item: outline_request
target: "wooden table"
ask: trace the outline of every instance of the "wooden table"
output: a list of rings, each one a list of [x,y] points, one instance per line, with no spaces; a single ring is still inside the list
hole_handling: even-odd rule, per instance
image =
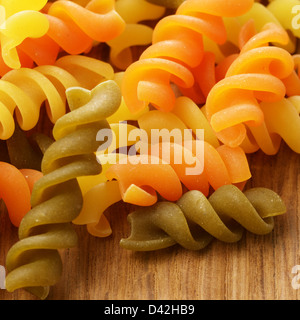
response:
[[[266,156],[261,151],[249,156],[253,176],[246,187],[260,186],[270,188],[280,194],[287,206],[287,213],[276,218],[274,231],[266,236],[258,236],[245,232],[242,240],[234,244],[227,244],[216,240],[202,251],[187,251],[178,246],[154,252],[130,252],[119,247],[119,240],[129,234],[130,229],[125,216],[132,208],[119,203],[110,208],[107,214],[113,230],[113,235],[107,238],[96,238],[88,234],[85,227],[76,227],[80,241],[78,248],[62,251],[64,266],[63,274],[60,282],[51,289],[48,299],[112,300],[176,299],[181,300],[192,299],[221,300],[258,299],[295,300],[300,298],[300,238],[300,156],[283,144],[279,153],[275,156]],[[0,265],[5,264],[5,255],[11,245],[17,240],[16,229],[11,226],[6,214],[0,213]],[[12,293],[0,289],[0,300],[28,299],[36,299],[22,290]],[[295,278],[299,274],[299,280]]]

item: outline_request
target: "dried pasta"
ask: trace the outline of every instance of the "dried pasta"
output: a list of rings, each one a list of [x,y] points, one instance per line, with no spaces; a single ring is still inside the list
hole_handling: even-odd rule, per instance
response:
[[[48,31],[49,27],[49,23],[47,19],[40,11],[46,3],[48,1],[42,0],[30,0],[25,2],[21,0],[14,1],[2,1],[0,7],[0,14],[1,18],[0,21],[1,27],[0,34],[1,50],[0,69],[2,74],[10,68],[16,69],[21,67],[21,63],[20,60],[24,54],[21,51],[20,56],[17,48],[26,38],[39,38],[45,35]]]
[[[83,199],[83,204],[81,212],[75,220],[72,222],[77,225],[86,225],[88,231],[91,235],[99,237],[106,237],[111,235],[112,231],[111,227],[104,213],[107,208],[116,203],[122,199],[119,189],[119,185],[117,181],[105,181],[94,186],[88,189],[88,191],[84,194]]]
[[[122,95],[122,99],[121,104],[118,110],[113,114],[111,116],[107,118],[107,120],[110,124],[114,123],[118,123],[122,121],[137,121],[140,116],[149,111],[149,108],[146,108],[136,113],[132,113],[129,109],[125,103],[123,96]],[[124,76],[124,72],[116,72],[113,79],[119,86],[121,90]]]
[[[118,36],[111,40],[107,41],[107,43],[110,47],[110,62],[120,70],[125,70],[134,60],[131,50],[131,47],[138,46],[145,46],[151,44],[153,29],[149,26],[141,22],[143,21],[148,20],[156,20],[163,16],[165,10],[164,8],[150,3],[145,0],[117,0],[115,6],[116,6],[116,10],[124,20],[126,24],[123,32]],[[134,7],[134,10],[130,9]]]
[[[106,142],[101,147],[96,153],[97,159],[102,165],[102,170],[100,174],[92,176],[79,177],[77,179],[83,195],[83,205],[80,213],[73,223],[80,225],[86,225],[88,232],[94,236],[101,237],[109,236],[112,232],[110,225],[104,214],[104,212],[108,207],[122,199],[119,189],[119,184],[115,181],[107,181],[106,172],[110,166],[121,159],[126,157],[126,153],[120,153],[122,149],[133,145],[137,140],[129,140],[129,136],[131,132],[138,129],[136,126],[127,124],[127,121],[134,121],[138,120],[140,116],[148,112],[148,107],[136,114],[131,113],[127,107],[122,96],[121,104],[117,111],[107,118],[110,125],[110,129],[111,139],[110,143]],[[121,88],[124,72],[119,72],[114,74],[114,80]],[[101,141],[105,141],[105,135],[101,137],[97,136]]]
[[[89,89],[91,89],[100,82],[114,78],[114,72],[111,65],[93,58],[76,55],[73,56],[65,56],[56,61],[55,65],[39,66],[33,69],[23,68],[16,70],[12,70],[5,74],[0,81],[0,122],[1,126],[0,135],[0,139],[6,140],[12,136],[15,128],[14,115],[16,115],[16,119],[22,130],[27,131],[35,127],[39,119],[40,108],[45,101],[48,116],[52,123],[55,123],[60,117],[66,113],[66,103],[65,90],[70,87],[79,86]]]
[[[251,176],[247,159],[243,150],[239,147],[235,148],[231,148],[224,145],[215,148],[205,141],[195,140],[190,141],[190,144],[186,141],[165,142],[149,144],[146,141],[146,147],[140,142],[138,155],[130,155],[114,164],[109,167],[106,173],[108,180],[115,179],[119,181],[120,191],[123,201],[137,205],[146,206],[153,205],[157,200],[157,196],[156,191],[164,198],[170,201],[177,201],[182,194],[181,182],[188,190],[199,190],[208,196],[210,187],[217,189],[223,185],[234,183],[243,188],[245,183]],[[154,128],[156,124],[150,120]],[[161,112],[159,111],[150,111],[149,114],[153,112]]]
[[[28,49],[34,45],[36,51],[41,56],[45,56],[51,60],[56,59],[58,53],[61,49],[70,54],[80,54],[88,51],[92,48],[94,41],[105,42],[114,38],[121,34],[125,28],[125,23],[118,13],[114,9],[115,0],[91,0],[84,7],[71,1],[62,0],[51,3],[44,7],[43,11],[45,16],[49,22],[49,28],[47,34],[42,38],[26,43]],[[52,51],[49,55],[49,49]],[[44,64],[49,62],[44,62]]]
[[[298,27],[299,25],[299,20],[297,17],[298,10],[294,11],[293,8],[300,5],[298,0],[275,0],[277,1],[272,1],[268,4],[267,8],[278,20],[284,28],[288,30],[298,38],[300,37],[300,31]]]
[[[270,42],[287,43],[288,36],[284,29],[275,24],[266,24],[261,31],[248,39],[244,37],[245,32],[251,25],[251,20],[243,29],[241,35],[241,52],[238,58],[230,65],[225,78],[217,83],[212,89],[207,97],[206,106],[206,112],[211,125],[216,132],[217,136],[224,144],[234,147],[242,144],[246,137],[247,133],[247,128],[251,129],[263,123],[264,119],[264,115],[259,105],[259,102],[274,102],[282,100],[286,93],[286,88],[282,80],[290,75],[294,69],[294,63],[290,54],[285,50],[281,48],[267,45]],[[251,35],[246,32],[247,36]]]
[[[251,139],[247,139],[247,144],[243,147],[246,151],[251,152],[260,149],[265,153],[269,155],[275,155],[278,151],[283,140],[295,153],[300,153],[300,143],[299,138],[300,126],[299,107],[300,105],[299,96],[293,96],[276,102],[264,102],[260,103],[260,107],[264,115],[264,122],[258,127],[251,128]]]
[[[114,81],[105,81],[90,91],[82,88],[71,88],[66,91],[71,111],[59,119],[54,126],[53,135],[56,141],[46,150],[42,163],[43,176],[34,186],[31,198],[32,208],[23,219],[19,228],[19,240],[8,252],[6,262],[8,273],[6,279],[6,288],[10,292],[23,287],[43,299],[47,297],[49,290],[49,286],[54,285],[60,278],[62,267],[62,262],[58,250],[77,246],[77,236],[70,222],[78,216],[82,206],[82,195],[76,177],[97,174],[101,171],[101,166],[96,159],[95,153],[100,144],[95,138],[99,129],[110,127],[105,119],[118,109],[121,99],[120,90]]]
[[[153,34],[152,45],[143,52],[139,60],[130,65],[125,72],[122,90],[125,102],[129,109],[133,112],[137,112],[150,104],[159,109],[165,111],[170,111],[174,107],[175,99],[175,95],[169,82],[171,82],[182,88],[191,88],[194,84],[195,80],[193,76],[192,69],[196,68],[201,62],[204,50],[203,47],[202,35],[204,34],[217,43],[224,43],[227,38],[226,29],[223,22],[222,17],[227,16],[237,16],[247,12],[251,7],[254,1],[248,1],[238,2],[238,5],[234,5],[234,2],[230,2],[230,6],[227,2],[217,0],[211,1],[203,1],[189,0],[182,3],[177,10],[176,14],[168,16],[160,20],[155,27]],[[185,49],[187,46],[189,50]]]
[[[136,211],[129,214],[128,219],[131,226],[131,233],[129,237],[121,240],[120,244],[124,249],[139,251],[146,251],[162,249],[178,244],[189,250],[199,250],[204,248],[215,238],[221,241],[233,243],[240,240],[244,229],[259,235],[264,235],[270,233],[274,226],[274,217],[282,214],[286,212],[286,207],[279,195],[269,189],[263,188],[253,188],[248,190],[243,193],[236,187],[231,185],[227,185],[220,188],[207,199],[200,191],[190,191],[184,194],[179,201],[175,203],[171,202],[159,202],[152,207],[140,208]]]
[[[72,222],[77,225],[86,225],[88,231],[91,235],[99,237],[108,237],[112,232],[110,225],[104,213],[105,210],[112,205],[122,199],[119,188],[119,183],[116,181],[107,181],[106,172],[110,166],[126,156],[125,154],[115,152],[113,153],[108,153],[109,149],[105,149],[106,153],[96,151],[97,160],[102,164],[102,172],[93,176],[85,176],[77,178],[83,197],[83,204],[79,215]],[[113,130],[112,124],[110,125],[112,129]]]
[[[204,169],[203,174],[189,177],[190,179],[195,181],[198,185],[195,189],[200,190],[207,196],[210,184],[215,190],[222,185],[232,183],[243,185],[251,176],[250,170],[246,156],[241,147],[232,148],[220,144],[207,124],[207,120],[204,115],[190,99],[185,97],[179,97],[172,112],[167,113],[157,110],[150,111],[141,116],[138,121],[140,128],[146,132],[148,137],[151,137],[151,130],[158,130],[158,134],[164,139],[163,135],[165,130],[171,133],[170,138],[173,136],[176,143],[185,146],[191,150],[192,154],[196,155],[200,162],[199,169],[202,165]],[[192,136],[186,136],[190,128],[198,140],[194,140]],[[199,129],[204,129],[204,136],[200,135],[197,136]],[[185,142],[189,139],[193,139],[191,145]],[[189,159],[189,163],[196,166],[195,162]],[[179,154],[179,160],[185,157]],[[198,177],[201,176],[201,180],[196,182]],[[151,140],[150,144],[155,142]],[[169,159],[165,160],[170,163]],[[193,187],[186,186],[190,189]],[[184,141],[180,140],[184,137]],[[201,142],[202,138],[205,141]],[[175,159],[171,156],[170,159]]]
[[[157,192],[164,198],[170,201],[175,201],[181,197],[182,193],[182,188],[181,183],[176,173],[172,167],[155,156],[147,155],[132,155],[118,161],[119,162],[109,167],[106,173],[107,179],[111,180],[115,179],[119,181],[120,192],[123,200],[125,202],[138,205],[149,206],[153,204],[157,201]]]
[[[215,84],[224,78],[228,69],[232,63],[237,57],[236,53],[229,54],[228,56],[220,58],[218,62],[217,60],[215,52],[205,51],[202,58],[201,63],[196,67],[191,70],[193,77],[195,81],[193,86],[188,88],[179,88],[181,94],[192,99],[195,103],[203,105],[206,101],[208,94],[211,90]]]
[[[274,15],[272,11],[269,10],[267,6],[265,6],[260,3],[254,3],[251,9],[245,14],[235,18],[241,26],[245,25],[249,20],[253,20],[256,30],[261,30],[265,24],[269,23],[273,23],[284,28],[284,29],[288,30],[290,29],[285,28],[285,25],[281,23],[281,21]],[[289,42],[286,44],[275,43],[276,46],[280,46],[287,50],[291,53],[295,52],[296,48],[296,38],[294,34],[288,31],[289,38]]]
[[[0,162],[0,199],[2,198],[4,201],[11,221],[14,226],[17,227],[19,226],[21,221],[26,214],[30,211],[31,207],[30,201],[31,193],[33,185],[37,180],[41,178],[42,174],[38,171],[29,169],[25,169],[19,170],[14,166],[8,163]]]

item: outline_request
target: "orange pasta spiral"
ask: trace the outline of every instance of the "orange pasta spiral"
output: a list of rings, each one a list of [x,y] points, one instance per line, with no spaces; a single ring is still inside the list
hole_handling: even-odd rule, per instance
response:
[[[23,169],[19,170],[14,166],[8,163],[0,162],[0,199],[3,199],[6,205],[7,210],[11,221],[14,226],[19,227],[21,221],[24,216],[29,212],[31,208],[30,199],[33,186],[36,181],[42,177],[42,173],[40,171],[29,169]]]
[[[152,110],[141,116],[138,121],[141,132],[141,139],[136,145],[136,150],[140,153],[133,156],[130,148],[130,156],[120,159],[117,163],[110,166],[106,172],[106,176],[110,180],[114,179],[118,180],[121,194],[123,201],[137,205],[146,206],[154,204],[157,200],[157,193],[169,201],[177,201],[182,194],[182,184],[189,190],[198,190],[208,196],[211,187],[215,190],[226,184],[235,184],[242,189],[247,181],[251,176],[247,159],[241,147],[232,148],[225,145],[215,147],[207,141],[192,139],[188,135],[189,131],[185,125],[175,114],[158,110]],[[170,136],[165,134],[165,130],[171,132]],[[151,136],[151,142],[146,138]],[[161,138],[163,142],[156,142]],[[160,128],[163,123],[164,128]]]
[[[160,20],[154,29],[152,41],[152,45],[145,50],[138,61],[129,66],[126,70],[122,89],[125,102],[130,110],[134,112],[141,110],[150,103],[158,109],[165,111],[169,111],[173,108],[175,101],[175,95],[170,84],[170,81],[183,88],[191,88],[194,84],[195,80],[193,74],[193,69],[197,67],[201,63],[204,51],[203,44],[203,34],[217,43],[221,44],[225,42],[227,38],[226,31],[222,17],[228,17],[241,15],[249,10],[254,2],[250,0],[244,1],[203,0],[205,1],[187,0],[179,6],[176,14],[168,16]]]
[[[272,42],[282,44],[288,43],[288,36],[285,30],[281,27],[272,23],[266,24],[259,33],[253,35],[252,20],[241,30],[241,51],[237,59],[232,63],[227,72],[225,78],[216,84],[210,92],[207,98],[206,107],[207,115],[213,129],[217,132],[217,136],[224,144],[235,147],[243,143],[247,135],[247,128],[255,127],[261,125],[264,120],[264,114],[259,105],[262,102],[274,102],[282,100],[286,93],[286,88],[282,80],[289,76],[293,71],[294,67],[294,63],[290,54],[284,49],[274,46],[269,46],[268,43]]]
[[[30,56],[34,55],[39,57],[37,64],[52,64],[61,49],[70,54],[79,54],[89,51],[92,47],[94,41],[103,42],[113,39],[122,33],[125,27],[125,22],[115,10],[115,0],[90,0],[84,7],[72,1],[62,0],[47,4],[43,10],[45,15],[49,21],[49,28],[46,35],[38,39],[29,39],[22,45],[22,49]]]

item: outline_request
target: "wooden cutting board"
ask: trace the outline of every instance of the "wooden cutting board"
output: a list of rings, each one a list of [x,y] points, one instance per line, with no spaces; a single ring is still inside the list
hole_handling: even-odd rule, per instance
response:
[[[293,300],[300,299],[300,175],[300,156],[283,144],[279,153],[275,156],[266,156],[261,151],[249,156],[249,160],[253,176],[246,187],[267,187],[279,193],[285,202],[288,213],[275,218],[275,228],[271,234],[264,236],[257,236],[245,231],[242,241],[232,244],[227,244],[216,240],[202,251],[188,251],[178,246],[154,252],[130,252],[119,247],[120,239],[129,235],[130,229],[125,216],[134,208],[130,206],[119,203],[111,207],[106,213],[114,232],[109,238],[96,238],[88,234],[84,226],[76,227],[80,240],[78,248],[61,251],[64,267],[61,281],[51,289],[48,299],[56,300],[83,299],[115,300],[175,299],[183,300],[190,299],[222,300],[243,299],[286,299]],[[17,239],[17,230],[11,225],[3,209],[0,215],[0,265],[4,265],[6,252]],[[0,289],[0,300],[28,299],[36,299],[22,290],[12,293]]]

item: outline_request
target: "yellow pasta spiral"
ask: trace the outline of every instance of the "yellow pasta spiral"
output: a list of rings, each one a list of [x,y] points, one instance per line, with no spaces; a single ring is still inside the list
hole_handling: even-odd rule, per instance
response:
[[[44,175],[34,187],[31,200],[32,208],[23,219],[19,228],[19,240],[9,251],[7,255],[7,266],[8,274],[6,280],[6,287],[9,292],[20,288],[24,288],[41,298],[46,298],[50,286],[57,282],[61,274],[62,264],[58,250],[73,247],[77,244],[77,236],[71,225],[72,220],[74,220],[80,212],[82,207],[82,194],[76,178],[82,176],[100,174],[101,166],[96,159],[95,152],[102,143],[96,140],[97,131],[103,128],[110,128],[106,118],[116,111],[120,104],[121,98],[120,89],[114,81],[107,81],[98,85],[91,91],[80,88],[72,88],[67,91],[68,102],[72,111],[58,120],[54,127],[53,134],[56,141],[46,150],[42,163],[42,171]]]
[[[285,205],[279,195],[269,189],[263,188],[253,188],[243,192],[233,185],[226,185],[216,190],[208,199],[199,191],[189,191],[183,195],[177,203],[169,202],[160,202],[151,207],[141,208],[134,212],[129,214],[128,219],[131,225],[131,235],[126,239],[122,239],[120,243],[122,247],[130,250],[143,251],[155,250],[165,248],[176,244],[177,243],[183,247],[190,250],[198,250],[205,247],[215,238],[225,242],[235,242],[240,240],[242,236],[243,228],[255,234],[263,235],[272,231],[274,225],[274,221],[273,217],[282,214],[286,211]]]
[[[65,90],[71,87],[80,86],[90,90],[101,81],[114,79],[114,72],[111,65],[93,58],[77,55],[72,56],[65,56],[56,61],[55,65],[46,65],[37,67],[33,69],[27,68],[23,68],[16,70],[12,70],[4,75],[0,80],[0,139],[5,140],[11,137],[15,129],[14,114],[22,130],[26,131],[32,129],[37,123],[39,119],[41,106],[45,103],[48,117],[54,124],[66,111],[66,101]]]

